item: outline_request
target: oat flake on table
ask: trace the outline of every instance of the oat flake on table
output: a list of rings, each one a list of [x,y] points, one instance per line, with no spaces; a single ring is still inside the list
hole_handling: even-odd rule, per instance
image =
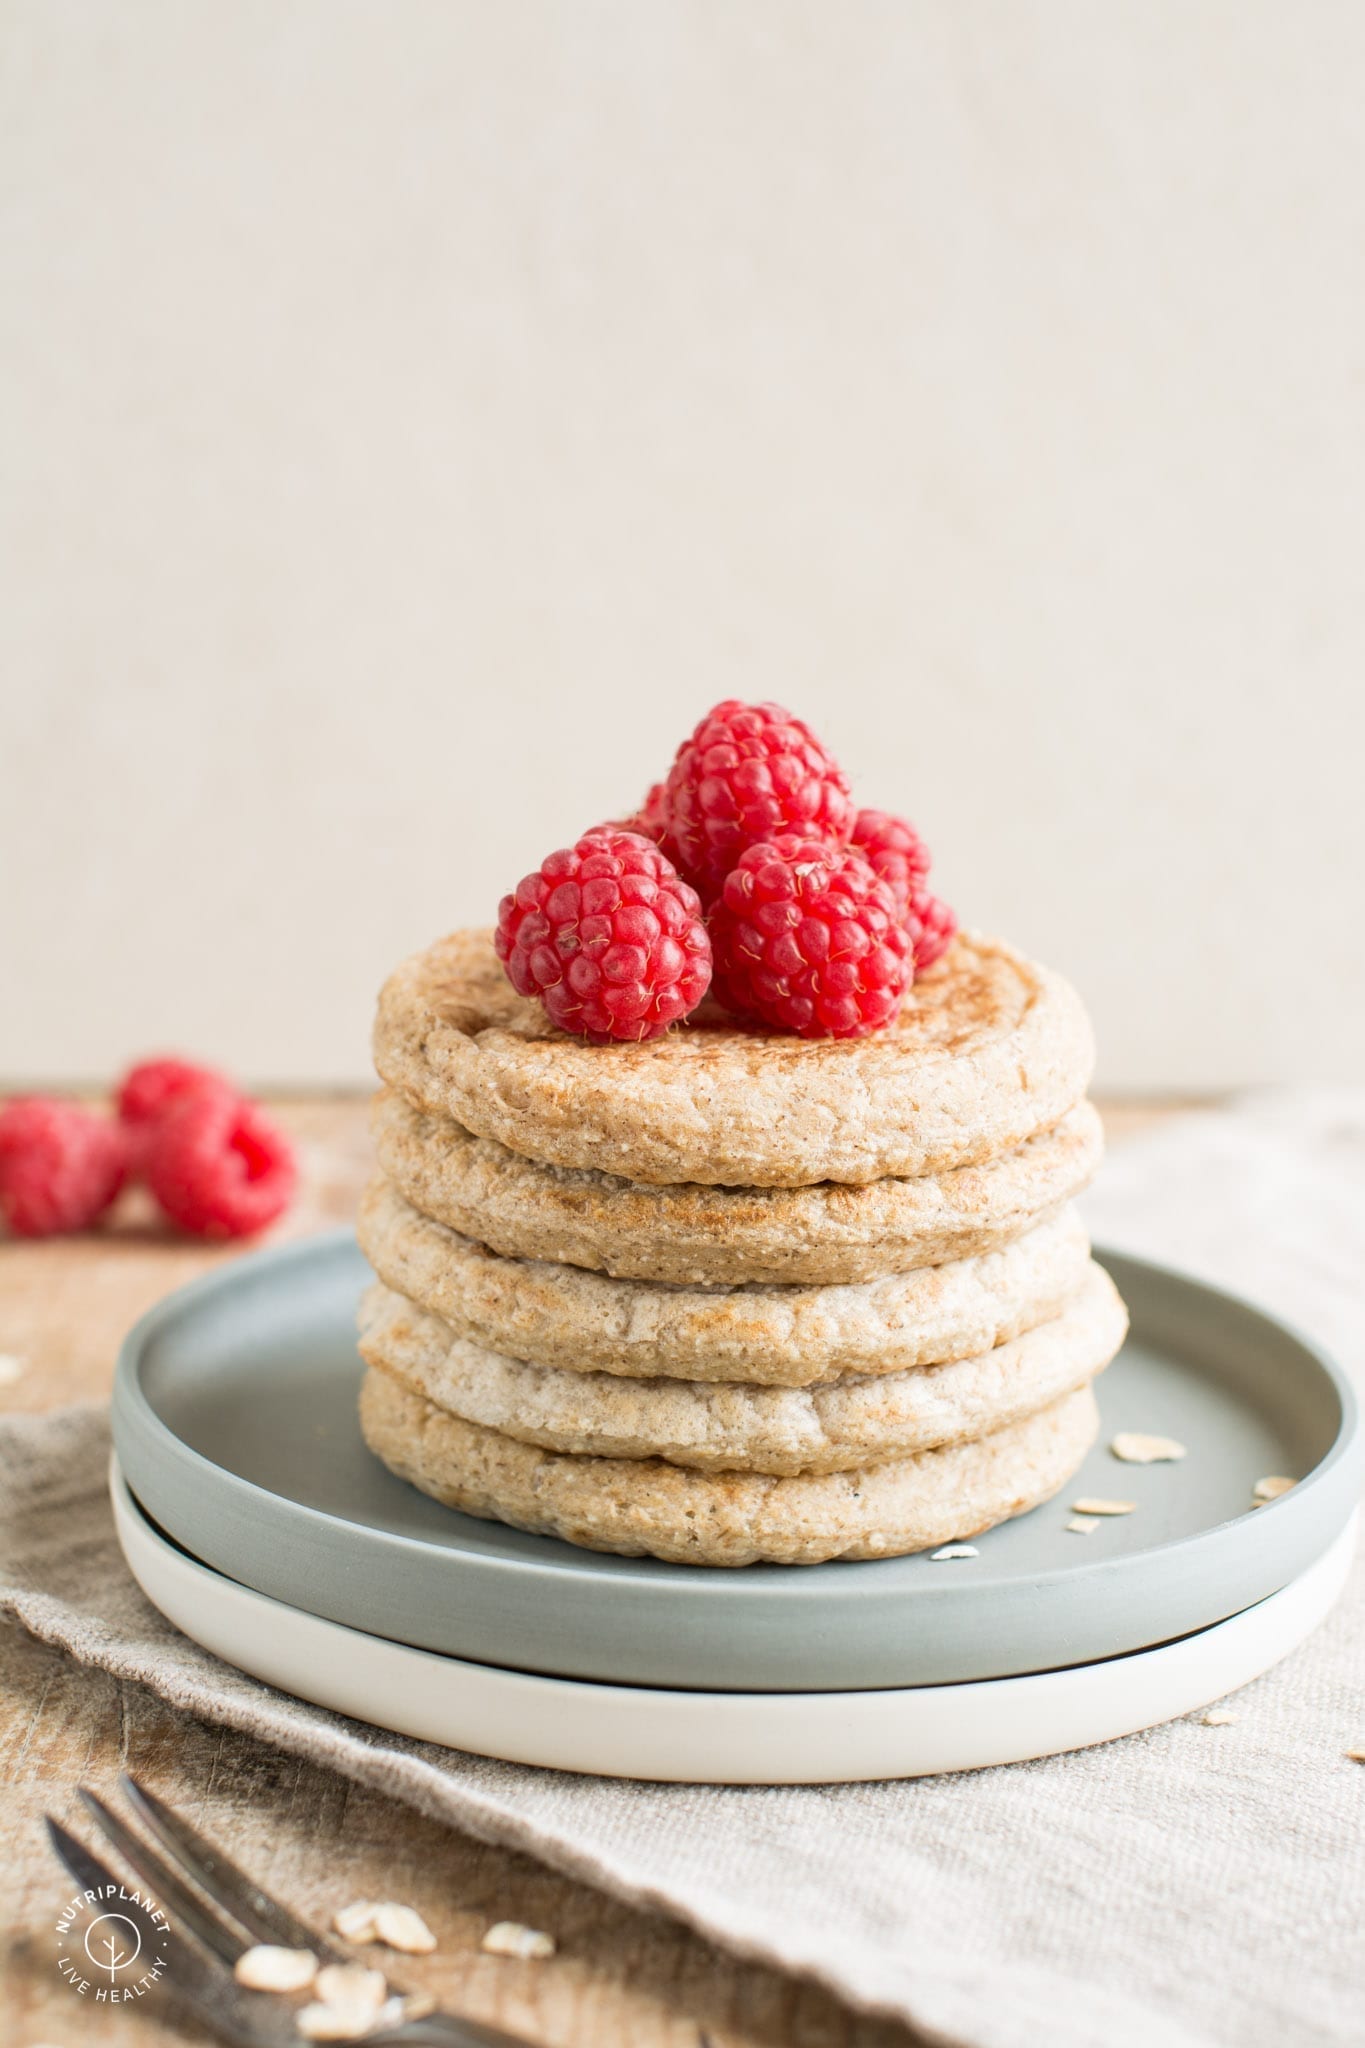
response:
[[[555,1953],[555,1940],[548,1934],[520,1923],[504,1921],[496,1923],[488,1929],[479,1944],[483,1952],[527,1959],[547,1957]]]
[[[285,1994],[309,1988],[317,1974],[317,1958],[311,1951],[268,1944],[260,1944],[247,1949],[236,1960],[233,1973],[237,1982],[249,1989]]]

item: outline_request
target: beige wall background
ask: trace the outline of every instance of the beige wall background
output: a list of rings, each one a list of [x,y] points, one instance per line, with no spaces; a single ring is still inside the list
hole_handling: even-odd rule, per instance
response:
[[[778,696],[822,728],[868,800],[907,810],[933,841],[942,885],[967,922],[1003,930],[1073,974],[1093,1004],[1111,1088],[1192,1088],[1360,1073],[1362,1006],[1365,359],[1365,7],[1341,0],[845,0],[507,0],[108,0],[9,0],[0,17],[0,1076],[96,1077],[146,1046],[183,1045],[261,1080],[328,1083],[362,1077],[373,992],[388,964],[444,927],[491,916],[499,893],[552,846],[636,798],[701,711],[721,695]]]

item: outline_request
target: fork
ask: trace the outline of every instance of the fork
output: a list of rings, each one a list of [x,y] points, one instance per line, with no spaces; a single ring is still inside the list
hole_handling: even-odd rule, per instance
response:
[[[321,1964],[357,1962],[355,1950],[316,1933],[246,1875],[227,1855],[129,1775],[122,1774],[118,1783],[145,1833],[141,1833],[88,1787],[77,1788],[80,1801],[106,1840],[154,1894],[170,1924],[169,1937],[137,1900],[120,1899],[119,1912],[135,1922],[150,1955],[153,1946],[170,1951],[163,1990],[188,2004],[211,2029],[240,2048],[302,2048],[295,2022],[297,2006],[282,1994],[249,1990],[237,1983],[232,1969],[239,1956],[257,1943],[309,1949]],[[385,2024],[360,2038],[371,2048],[531,2048],[524,2038],[434,2009],[395,2025]],[[74,1836],[48,1814],[45,1822],[54,1851],[84,1890],[117,1885],[118,1879]],[[390,1979],[390,1995],[412,1998]]]

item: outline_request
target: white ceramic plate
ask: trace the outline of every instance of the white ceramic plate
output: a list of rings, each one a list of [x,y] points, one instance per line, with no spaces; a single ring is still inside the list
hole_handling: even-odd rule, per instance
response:
[[[233,1665],[289,1693],[385,1729],[485,1756],[602,1776],[698,1783],[815,1783],[913,1777],[1020,1761],[1104,1742],[1188,1713],[1246,1684],[1293,1650],[1324,1617],[1342,1590],[1354,1551],[1356,1519],[1305,1572],[1267,1599],[1221,1622],[1158,1648],[1031,1676],[864,1692],[760,1693],[676,1691],[559,1679],[476,1664],[376,1637],[303,1612],[248,1589],[201,1564],[156,1529],[131,1496],[115,1461],[110,1469],[114,1514],[126,1560],[149,1599],[183,1632]]]

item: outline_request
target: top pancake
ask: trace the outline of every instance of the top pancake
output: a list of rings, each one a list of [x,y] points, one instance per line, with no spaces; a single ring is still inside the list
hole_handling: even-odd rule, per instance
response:
[[[919,1176],[981,1161],[1055,1124],[1084,1094],[1093,1063],[1093,1041],[1084,1009],[1070,984],[992,939],[960,933],[941,963],[915,985],[895,1027],[860,1040],[806,1040],[744,1028],[705,1003],[694,1020],[646,1044],[589,1045],[553,1027],[540,1005],[515,994],[484,931],[461,931],[403,963],[382,990],[373,1043],[382,1078],[417,1106],[528,1157],[560,1167],[593,1169],[645,1183],[797,1188],[827,1180],[860,1186],[888,1176]]]

